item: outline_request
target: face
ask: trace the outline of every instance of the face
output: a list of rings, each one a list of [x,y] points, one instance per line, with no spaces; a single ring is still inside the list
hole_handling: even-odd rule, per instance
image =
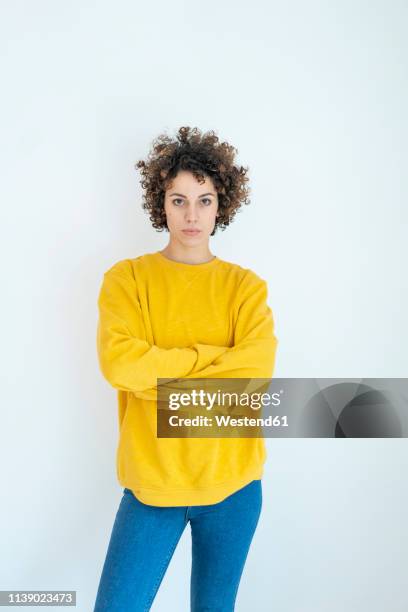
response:
[[[181,169],[166,190],[164,203],[167,224],[172,240],[176,240],[186,246],[195,246],[207,244],[210,235],[213,231],[218,213],[218,196],[211,178],[205,177],[205,183],[200,183],[191,172]],[[190,233],[185,230],[199,230],[195,233]]]

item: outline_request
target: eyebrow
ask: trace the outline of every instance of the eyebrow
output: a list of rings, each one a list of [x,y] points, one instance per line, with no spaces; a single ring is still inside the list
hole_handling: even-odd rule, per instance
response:
[[[174,196],[179,196],[185,198],[187,198],[188,197],[184,195],[179,193],[173,193],[169,195],[169,197]],[[203,197],[207,195],[215,196],[215,194],[211,192],[209,192],[207,193],[201,194],[201,195],[197,197]]]

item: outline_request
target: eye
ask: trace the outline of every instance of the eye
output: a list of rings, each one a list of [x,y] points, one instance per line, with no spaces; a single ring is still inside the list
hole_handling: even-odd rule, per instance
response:
[[[173,204],[176,204],[177,207],[176,201],[177,202],[182,202],[184,201],[180,198],[176,198],[174,199],[173,200]]]
[[[211,203],[211,199],[209,198],[204,198],[200,201],[204,202],[206,200],[208,203],[209,206]]]

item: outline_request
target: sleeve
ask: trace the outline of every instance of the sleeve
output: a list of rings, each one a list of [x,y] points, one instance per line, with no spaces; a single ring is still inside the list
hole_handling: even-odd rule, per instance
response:
[[[155,400],[157,396],[157,378],[175,379],[180,378],[270,378],[273,372],[277,343],[274,333],[274,322],[272,312],[267,303],[267,283],[249,270],[242,282],[235,302],[236,318],[233,347],[196,343],[190,347],[165,349],[148,343],[145,339],[140,306],[135,289],[127,278],[110,271],[105,274],[98,301],[99,313],[97,340],[99,363],[104,376],[114,388],[133,392],[139,398]]]
[[[113,268],[105,272],[98,298],[97,352],[100,369],[105,379],[116,389],[133,392],[136,396],[146,399],[156,399],[158,377],[173,379],[181,378],[194,371],[199,371],[212,363],[214,359],[226,351],[226,347],[198,344],[193,347],[166,349],[147,343],[141,308],[137,294],[136,282]]]
[[[236,307],[237,311],[234,335],[234,346],[226,348],[225,352],[215,358],[213,362],[202,368],[199,372],[193,371],[186,375],[185,378],[271,378],[274,370],[278,341],[274,332],[274,319],[272,311],[268,304],[268,290],[267,283],[253,272],[249,270],[240,287]]]

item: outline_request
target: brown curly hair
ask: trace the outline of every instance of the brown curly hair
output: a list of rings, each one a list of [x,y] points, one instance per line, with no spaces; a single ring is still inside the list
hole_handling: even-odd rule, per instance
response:
[[[239,151],[226,142],[219,142],[219,138],[213,130],[203,133],[196,127],[182,127],[178,130],[176,138],[172,139],[165,134],[160,134],[153,142],[147,161],[141,160],[135,164],[135,169],[139,168],[142,176],[140,183],[144,190],[142,207],[149,213],[149,217],[154,228],[160,231],[168,229],[164,207],[165,191],[179,170],[187,170],[192,172],[195,177],[200,183],[204,182],[204,176],[210,177],[218,194],[218,214],[212,235],[216,233],[218,226],[224,231],[231,222],[243,204],[247,205],[251,202],[248,197],[250,189],[246,184],[249,180],[247,175],[248,167],[234,165],[234,156]]]

